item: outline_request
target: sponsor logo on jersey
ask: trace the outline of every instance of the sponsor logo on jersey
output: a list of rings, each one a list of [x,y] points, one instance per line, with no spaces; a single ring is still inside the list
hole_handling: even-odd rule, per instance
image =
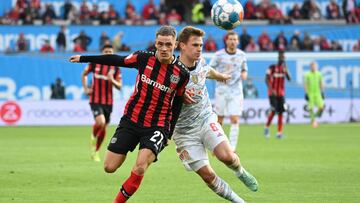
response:
[[[191,79],[196,85],[198,82],[198,76],[196,75],[191,75]]]
[[[177,84],[179,82],[180,78],[179,76],[172,74],[170,78],[171,83],[173,83]]]
[[[141,81],[149,85],[157,88],[161,90],[162,91],[170,93],[172,93],[174,90],[169,87],[168,87],[157,82],[149,78],[144,74],[142,74],[141,77]]]
[[[102,75],[95,73],[94,76],[97,80],[98,79],[108,80],[108,77],[104,75]]]

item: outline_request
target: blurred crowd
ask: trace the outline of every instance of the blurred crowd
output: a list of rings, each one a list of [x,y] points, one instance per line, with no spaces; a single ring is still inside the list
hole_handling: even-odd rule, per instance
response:
[[[246,28],[243,28],[242,33],[239,33],[240,48],[247,52],[254,52],[289,51],[295,52],[300,51],[311,51],[315,52],[324,51],[343,51],[343,48],[338,41],[334,40],[328,40],[325,35],[315,36],[310,36],[307,32],[301,33],[297,30],[294,31],[291,37],[287,37],[283,31],[281,31],[272,39],[266,30],[263,31],[257,39],[256,39],[247,32]],[[212,36],[208,36],[204,44],[204,48],[206,52],[214,52],[218,50],[218,46],[216,42]],[[356,44],[352,47],[352,51],[360,51],[360,37]]]
[[[42,4],[40,0],[17,0],[15,6],[4,14],[0,19],[0,24],[12,25],[51,24],[56,24],[56,21],[64,21],[68,24],[103,25],[117,24],[138,25],[170,24],[175,25],[183,23],[188,23],[203,24],[207,22],[212,22],[209,19],[212,4],[210,0],[195,0],[173,1],[160,0],[160,4],[154,4],[153,0],[149,0],[143,7],[141,12],[136,12],[140,9],[130,0],[127,0],[126,6],[124,11],[116,10],[112,4],[105,10],[100,11],[99,6],[95,3],[84,0],[78,8],[69,0],[65,0],[61,10],[61,14],[55,13],[54,6],[50,3]],[[269,0],[262,0],[256,5],[253,0],[249,0],[244,6],[245,14],[245,19],[262,20],[267,20],[271,23],[276,24],[283,24],[292,23],[293,20],[310,20],[314,21],[321,20],[345,19],[349,23],[360,23],[360,7],[355,0],[343,0],[342,5],[338,5],[335,0],[330,0],[326,8],[326,13],[322,13],[316,0],[306,0],[301,4],[294,4],[293,8],[287,13],[283,13],[280,8]]]
[[[269,20],[270,23],[277,24],[283,24],[290,23],[294,20],[310,20],[314,21],[325,20],[330,20],[345,19],[347,23],[360,23],[360,6],[356,4],[356,0],[343,0],[342,5],[338,5],[336,0],[330,0],[326,8],[326,12],[322,13],[321,9],[320,9],[316,0],[306,0],[301,4],[295,3],[292,8],[288,13],[284,13],[278,8],[276,4],[271,3],[271,0],[262,0],[259,4],[255,5],[253,0],[249,0],[244,6],[245,14],[245,19],[254,19]]]
[[[56,24],[56,20],[64,21],[68,24],[99,25],[122,24],[134,25],[155,24],[178,24],[183,21],[183,17],[184,12],[180,5],[173,5],[171,8],[167,6],[163,2],[158,5],[154,4],[153,0],[149,0],[144,6],[141,13],[136,13],[136,5],[133,4],[131,0],[128,0],[124,11],[117,11],[112,4],[105,10],[100,11],[99,6],[95,3],[84,0],[78,9],[70,0],[65,0],[63,6],[61,14],[56,14],[54,7],[51,3],[43,4],[42,5],[41,0],[17,0],[16,4],[11,10],[6,12],[4,16],[1,17],[0,24],[15,25],[21,25],[42,24],[47,25]],[[124,12],[123,16],[119,15]]]
[[[339,42],[335,40],[328,40],[325,35],[311,36],[306,32],[302,33],[300,31],[296,30],[292,33],[285,34],[282,30],[274,37],[270,37],[269,33],[265,30],[256,38],[249,33],[246,28],[243,28],[241,33],[239,33],[240,48],[246,52],[260,52],[283,51],[297,52],[302,51],[311,51],[315,52],[324,51],[343,51],[343,48]],[[61,26],[56,38],[56,44],[54,48],[48,39],[44,40],[42,47],[38,50],[42,53],[52,53],[56,51],[61,52],[69,49],[68,42],[73,42],[72,51],[75,52],[98,51],[96,50],[88,50],[88,46],[92,43],[93,39],[83,30],[73,39],[67,39],[66,30],[66,26]],[[110,43],[114,48],[116,52],[123,51],[131,51],[131,47],[123,42],[124,32],[121,31],[110,36],[105,30],[100,34],[98,42],[99,42],[98,48],[99,52],[103,46]],[[5,51],[8,53],[21,52],[25,52],[29,51],[29,42],[25,37],[24,33],[20,33],[14,47],[10,47]],[[205,52],[215,52],[224,45],[222,44],[218,44],[219,40],[214,39],[213,35],[208,35],[205,39],[203,48]],[[360,37],[356,44],[351,47],[352,51],[360,51]],[[149,41],[146,50],[152,51],[156,49],[153,41]]]

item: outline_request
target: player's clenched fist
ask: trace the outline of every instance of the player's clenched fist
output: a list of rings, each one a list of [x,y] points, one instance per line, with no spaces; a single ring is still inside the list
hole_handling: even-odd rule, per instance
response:
[[[73,55],[75,56],[71,56],[69,60],[69,61],[73,63],[80,62],[80,56],[82,55]]]

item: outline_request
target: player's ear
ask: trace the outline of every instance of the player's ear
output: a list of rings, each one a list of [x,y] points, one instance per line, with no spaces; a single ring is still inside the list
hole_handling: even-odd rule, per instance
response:
[[[175,43],[175,48],[181,48],[179,46],[179,42],[177,40]]]

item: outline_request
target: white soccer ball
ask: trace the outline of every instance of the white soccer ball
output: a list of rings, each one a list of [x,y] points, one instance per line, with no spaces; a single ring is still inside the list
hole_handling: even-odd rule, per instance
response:
[[[211,17],[214,24],[220,28],[222,29],[229,30],[233,29],[240,25],[243,20],[244,12],[242,5],[236,0],[218,0],[212,7],[211,13]]]

